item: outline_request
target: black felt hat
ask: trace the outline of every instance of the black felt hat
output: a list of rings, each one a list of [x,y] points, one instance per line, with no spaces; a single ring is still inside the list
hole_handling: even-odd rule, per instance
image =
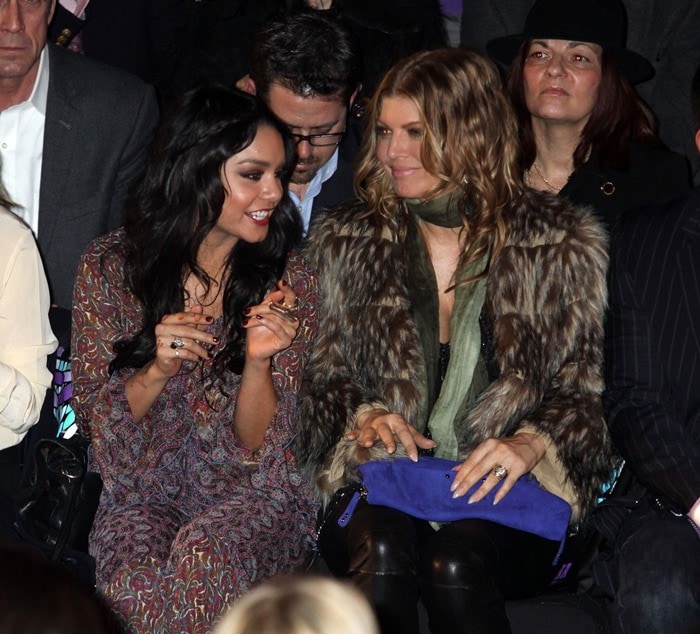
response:
[[[528,14],[522,33],[496,38],[487,43],[486,48],[489,54],[503,64],[510,65],[523,41],[536,38],[567,40],[599,44],[614,58],[621,73],[632,83],[639,83],[652,77],[654,73],[653,65],[645,58],[625,47],[627,23],[625,9],[620,0],[536,0]]]

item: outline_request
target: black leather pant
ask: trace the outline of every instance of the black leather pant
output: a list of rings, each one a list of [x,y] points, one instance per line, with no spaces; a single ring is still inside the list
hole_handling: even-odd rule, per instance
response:
[[[319,538],[319,548],[330,570],[338,576],[349,577],[369,599],[374,608],[383,634],[419,634],[417,603],[421,594],[428,612],[430,628],[433,634],[468,632],[490,634],[509,633],[510,628],[505,612],[504,599],[530,596],[545,589],[555,573],[552,563],[560,544],[536,536],[482,520],[465,520],[445,525],[436,533],[427,522],[412,518],[401,512],[381,506],[372,506],[360,500],[347,527],[339,527],[334,519],[327,522]],[[335,515],[340,515],[346,506],[341,504]]]

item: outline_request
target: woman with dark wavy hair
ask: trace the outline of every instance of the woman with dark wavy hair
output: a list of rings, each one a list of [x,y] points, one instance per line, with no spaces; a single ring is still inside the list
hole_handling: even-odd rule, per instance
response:
[[[509,68],[507,84],[517,115],[521,147],[521,164],[526,184],[535,189],[565,196],[574,203],[592,205],[603,219],[610,223],[622,211],[681,194],[690,187],[689,166],[685,158],[666,149],[656,137],[654,116],[632,85],[650,79],[655,70],[644,57],[625,47],[626,15],[621,0],[594,0],[584,3],[567,0],[537,0],[529,12],[522,32],[491,40],[486,47],[491,55]]]
[[[234,90],[214,87],[193,90],[175,104],[156,135],[144,178],[134,196],[124,227],[94,241],[83,256],[73,299],[74,407],[83,432],[92,439],[93,460],[105,483],[89,546],[97,561],[97,584],[121,615],[129,632],[206,632],[221,609],[261,579],[303,564],[310,553],[312,516],[311,498],[288,450],[295,430],[297,389],[315,327],[316,283],[292,249],[301,236],[301,222],[286,190],[295,150],[287,132],[255,98]]]

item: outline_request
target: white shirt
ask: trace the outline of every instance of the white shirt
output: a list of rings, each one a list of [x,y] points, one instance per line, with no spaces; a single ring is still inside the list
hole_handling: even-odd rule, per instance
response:
[[[32,92],[28,100],[10,107],[0,113],[0,153],[2,157],[2,178],[11,200],[19,206],[13,210],[24,219],[33,231],[38,236],[39,214],[39,203],[44,134],[49,75],[48,51],[45,46],[40,56],[39,68]]]
[[[330,158],[319,170],[309,183],[303,198],[301,200],[290,188],[289,193],[292,200],[299,210],[303,223],[303,236],[307,235],[309,227],[314,198],[320,193],[323,183],[329,179],[337,171],[339,149],[337,149]]]
[[[47,390],[51,383],[51,374],[47,368],[47,357],[57,348],[57,341],[51,330],[48,317],[50,303],[48,286],[36,244],[29,228],[20,220],[4,208],[0,207],[0,450],[18,444],[31,426],[38,421]]]
[[[89,0],[59,0],[59,4],[60,4],[66,9],[74,15],[79,18],[83,18],[85,14],[85,9],[89,3]]]

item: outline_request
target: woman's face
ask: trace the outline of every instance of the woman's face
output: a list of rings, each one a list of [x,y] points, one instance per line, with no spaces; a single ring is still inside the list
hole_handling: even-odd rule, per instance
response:
[[[424,168],[421,159],[421,147],[424,134],[423,125],[417,108],[413,102],[406,98],[399,97],[385,97],[382,101],[376,124],[377,146],[377,157],[391,179],[397,195],[403,198],[411,198],[422,199],[440,184],[440,180]]]
[[[235,244],[239,239],[251,243],[260,242],[266,237],[271,216],[283,195],[281,176],[285,161],[285,152],[282,138],[278,131],[268,126],[262,126],[258,130],[252,143],[242,151],[230,157],[221,169],[221,178],[226,193],[221,213],[208,238]]]
[[[524,66],[524,94],[527,107],[533,118],[543,122],[569,124],[582,130],[596,104],[601,78],[601,62],[602,48],[597,44],[560,40],[539,39],[532,42],[527,53]]]

